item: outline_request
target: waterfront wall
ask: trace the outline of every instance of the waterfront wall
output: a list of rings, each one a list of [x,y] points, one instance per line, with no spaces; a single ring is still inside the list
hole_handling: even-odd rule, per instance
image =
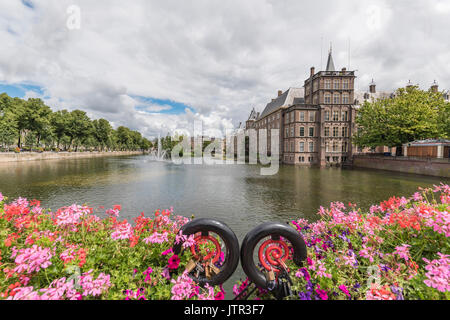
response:
[[[141,151],[115,151],[111,152],[44,152],[40,153],[34,152],[8,153],[0,153],[0,163],[5,162],[21,162],[25,161],[48,160],[71,159],[100,157],[111,156],[136,155],[140,155],[144,153]]]
[[[358,155],[353,157],[353,167],[366,168],[378,169],[401,172],[426,175],[448,178],[450,178],[450,159],[444,159],[421,158],[403,157],[394,157],[372,156],[360,156]]]

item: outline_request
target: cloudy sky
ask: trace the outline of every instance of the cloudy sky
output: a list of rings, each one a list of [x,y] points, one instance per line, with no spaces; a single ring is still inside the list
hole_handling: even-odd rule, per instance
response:
[[[202,120],[206,134],[216,135],[245,121],[252,107],[261,111],[279,89],[302,86],[311,66],[325,67],[327,50],[331,41],[336,68],[348,67],[350,46],[350,68],[357,70],[359,90],[365,90],[373,77],[379,90],[390,90],[406,85],[408,79],[426,89],[435,80],[439,81],[440,89],[450,89],[450,0],[375,0],[303,1],[291,0],[224,0],[160,1],[138,0],[129,1],[25,0],[0,0],[0,91],[19,97],[40,97],[54,109],[83,109],[93,118],[106,118],[116,126],[125,125],[138,130],[148,137],[192,129],[194,120]]]

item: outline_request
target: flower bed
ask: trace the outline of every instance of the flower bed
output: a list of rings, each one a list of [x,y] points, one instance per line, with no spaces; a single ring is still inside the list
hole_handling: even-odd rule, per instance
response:
[[[190,219],[174,215],[172,210],[155,211],[154,217],[137,216],[132,226],[127,220],[119,220],[120,205],[106,210],[107,218],[100,219],[92,207],[75,205],[52,212],[41,207],[39,201],[20,198],[9,204],[0,193],[0,298],[6,299],[224,299],[224,291],[222,286],[201,288],[182,271],[192,256],[188,249],[182,256],[174,255],[171,249],[172,243],[182,241],[185,247],[192,245],[192,238],[175,233]],[[302,219],[291,222],[303,236],[308,246],[308,259],[300,269],[288,261],[295,294],[287,299],[450,299],[450,239],[450,186],[441,185],[431,189],[420,190],[410,198],[392,198],[370,208],[370,212],[365,213],[352,204],[334,203],[327,209],[320,207],[320,220],[311,224]],[[268,299],[273,297],[265,290],[257,290],[252,299]],[[237,294],[250,284],[247,279],[235,285],[233,292]]]

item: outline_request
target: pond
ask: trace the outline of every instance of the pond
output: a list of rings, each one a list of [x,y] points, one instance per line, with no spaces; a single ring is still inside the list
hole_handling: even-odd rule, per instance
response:
[[[408,196],[415,192],[419,186],[426,187],[442,182],[449,183],[448,179],[374,170],[328,168],[322,169],[305,167],[281,166],[278,173],[272,176],[260,176],[260,167],[255,165],[177,165],[170,162],[151,161],[149,156],[126,156],[85,159],[36,161],[16,163],[0,163],[0,192],[12,199],[20,196],[42,201],[42,206],[53,209],[74,203],[87,204],[95,208],[102,206],[109,208],[116,204],[122,205],[121,217],[130,219],[143,212],[150,217],[156,208],[165,209],[173,206],[176,215],[216,218],[226,223],[234,231],[241,242],[247,232],[260,223],[268,221],[286,222],[296,218],[317,219],[316,212],[320,206],[328,206],[331,201],[338,201],[355,203],[366,209],[375,204],[392,196]],[[244,276],[240,266],[233,277],[224,287],[230,291],[231,283]]]

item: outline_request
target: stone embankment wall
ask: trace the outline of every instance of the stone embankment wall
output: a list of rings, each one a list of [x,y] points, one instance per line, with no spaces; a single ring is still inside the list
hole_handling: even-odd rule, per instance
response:
[[[89,158],[111,156],[134,155],[140,155],[144,153],[141,151],[115,151],[111,152],[44,152],[40,153],[34,152],[8,153],[0,153],[0,162],[20,162],[24,161],[47,160],[70,159],[83,158]]]
[[[353,167],[368,168],[402,172],[417,174],[434,176],[446,178],[450,178],[450,159],[446,158],[441,159],[429,158],[396,157],[370,156],[353,156]]]

